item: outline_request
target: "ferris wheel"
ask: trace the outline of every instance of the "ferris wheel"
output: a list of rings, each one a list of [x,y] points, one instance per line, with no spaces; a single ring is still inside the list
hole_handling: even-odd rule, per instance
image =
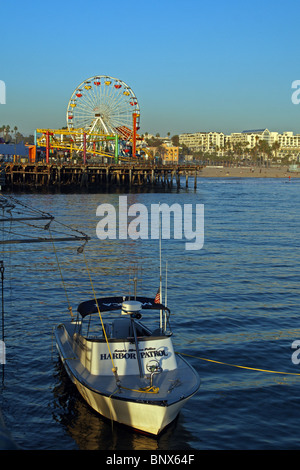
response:
[[[140,114],[138,100],[130,87],[124,81],[105,75],[97,75],[84,81],[77,87],[72,94],[67,107],[67,124],[69,131],[81,129],[91,134],[119,135],[121,139],[127,141],[132,137],[134,131],[139,130]]]

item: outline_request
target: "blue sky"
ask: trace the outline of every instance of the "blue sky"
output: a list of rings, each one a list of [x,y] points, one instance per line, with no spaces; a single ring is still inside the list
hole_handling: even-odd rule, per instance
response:
[[[288,129],[300,134],[300,105],[291,104],[292,81],[300,79],[299,54],[299,21],[300,5],[298,1],[254,1],[249,2],[186,0],[153,0],[149,2],[130,0],[51,1],[45,2],[15,0],[1,5],[1,45],[0,78],[6,84],[6,104],[0,104],[0,124],[16,125],[26,136],[38,128],[59,128],[66,125],[66,110],[71,93],[84,80],[95,75],[109,75],[125,81],[134,91],[139,101],[141,112],[141,132],[167,134],[214,130],[228,133],[264,127],[281,132]]]

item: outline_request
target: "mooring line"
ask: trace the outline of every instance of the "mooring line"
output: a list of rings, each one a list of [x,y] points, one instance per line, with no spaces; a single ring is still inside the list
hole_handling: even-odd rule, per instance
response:
[[[280,371],[268,370],[250,367],[232,364],[214,360],[201,357],[188,354],[179,352],[175,352],[177,354],[197,359],[204,361],[228,366],[233,367],[239,368],[256,371],[271,373],[276,374],[289,375],[300,376],[300,373],[284,372]]]

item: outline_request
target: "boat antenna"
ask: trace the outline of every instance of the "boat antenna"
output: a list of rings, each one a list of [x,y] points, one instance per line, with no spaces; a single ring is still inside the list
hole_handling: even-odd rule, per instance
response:
[[[162,303],[162,257],[161,250],[162,246],[161,241],[162,236],[161,231],[162,231],[161,222],[161,212],[159,209],[159,250],[160,268],[160,303]],[[160,328],[162,331],[162,320],[163,312],[164,311],[160,310]],[[160,202],[159,205],[160,207]]]
[[[139,279],[138,276],[138,267],[136,263],[135,263],[133,267],[129,269],[129,273],[132,269],[132,278],[130,274],[129,275],[129,281],[133,281],[134,291],[134,300],[136,300],[137,292],[137,283]]]
[[[166,279],[165,294],[165,306],[167,306],[167,272],[168,266],[168,262],[166,259]]]
[[[167,306],[167,274],[168,262],[166,259],[166,278],[165,295],[165,306]],[[165,311],[164,314],[165,312],[164,319],[164,330],[166,333],[167,327],[167,316]]]
[[[136,300],[137,286],[137,277],[135,276],[133,280],[134,282],[134,300]]]

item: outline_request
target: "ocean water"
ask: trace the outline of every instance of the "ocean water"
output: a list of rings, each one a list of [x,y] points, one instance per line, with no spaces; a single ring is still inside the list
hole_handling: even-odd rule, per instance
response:
[[[53,329],[57,323],[69,319],[68,301],[76,312],[77,303],[93,297],[88,269],[98,296],[132,293],[133,268],[137,265],[139,274],[138,293],[154,297],[159,284],[159,256],[157,240],[99,240],[95,233],[99,219],[96,215],[97,206],[103,203],[118,204],[119,193],[90,194],[14,194],[20,201],[52,214],[64,224],[78,228],[91,237],[83,255],[76,252],[81,243],[57,242],[54,250],[52,244],[5,245],[1,255],[5,266],[4,284],[6,365],[1,373],[0,404],[5,422],[18,446],[26,450],[179,450],[300,449],[300,366],[292,362],[293,342],[300,339],[299,287],[300,283],[300,180],[290,179],[218,178],[214,179],[198,178],[197,191],[193,187],[167,192],[140,192],[128,194],[128,204],[141,203],[150,208],[152,203],[204,204],[205,239],[202,250],[186,251],[185,240],[164,240],[162,244],[163,269],[167,260],[168,305],[171,310],[171,323],[176,351],[184,353],[201,377],[201,387],[183,408],[177,420],[157,438],[142,435],[99,417],[82,399],[62,368],[54,343]],[[15,232],[12,225],[10,237]]]

